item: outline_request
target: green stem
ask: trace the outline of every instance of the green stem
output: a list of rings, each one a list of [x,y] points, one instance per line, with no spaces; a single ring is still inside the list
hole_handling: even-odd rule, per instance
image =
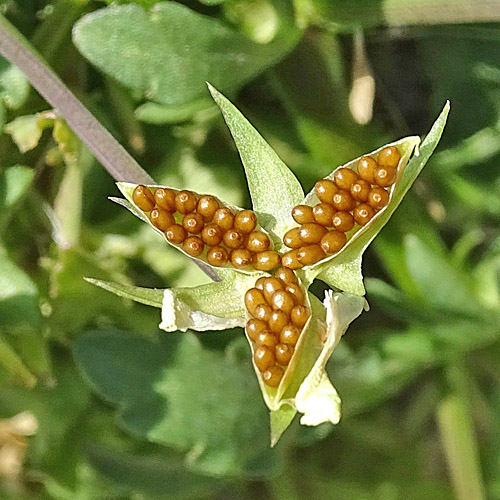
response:
[[[7,342],[5,339],[0,336],[0,365],[3,365],[6,371],[10,373],[18,382],[22,383],[25,387],[30,388],[34,387],[37,381],[31,372],[27,368],[23,362]]]

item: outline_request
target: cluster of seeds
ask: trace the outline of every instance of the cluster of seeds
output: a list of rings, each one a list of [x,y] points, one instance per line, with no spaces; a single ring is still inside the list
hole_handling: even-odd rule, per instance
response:
[[[193,192],[185,190],[179,191],[161,187],[151,190],[148,186],[138,185],[133,192],[133,201],[143,211],[147,213],[152,224],[163,233],[170,243],[181,246],[186,253],[193,257],[205,258],[208,263],[214,266],[222,266],[229,263],[234,267],[240,269],[250,266],[262,271],[270,271],[280,265],[280,255],[271,249],[271,241],[265,233],[257,229],[257,216],[252,210],[242,210],[235,213],[228,208],[221,205],[215,197],[208,195],[198,196]]]
[[[271,387],[278,386],[291,359],[302,330],[310,315],[310,311],[305,304],[305,292],[300,285],[295,274],[290,268],[280,267],[273,277],[262,277],[257,280],[254,287],[247,291],[245,295],[245,305],[252,318],[246,323],[246,333],[254,345],[254,362],[261,373],[265,384]]]
[[[293,208],[292,217],[300,226],[292,229],[286,233],[283,240],[285,245],[292,249],[282,256],[282,265],[292,269],[299,269],[304,266],[315,264],[330,254],[340,251],[347,242],[348,237],[370,221],[376,213],[387,205],[389,200],[389,187],[395,182],[397,170],[401,155],[397,147],[391,146],[381,150],[377,159],[367,156],[360,158],[357,165],[357,172],[347,168],[339,168],[334,175],[334,180],[324,179],[316,182],[315,191],[320,203],[313,207],[306,205],[299,205]]]

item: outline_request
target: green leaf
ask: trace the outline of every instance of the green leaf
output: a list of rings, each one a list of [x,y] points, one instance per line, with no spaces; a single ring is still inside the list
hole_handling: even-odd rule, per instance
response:
[[[4,102],[7,107],[11,109],[18,109],[27,100],[30,87],[27,79],[21,71],[15,66],[10,64],[7,60],[0,56],[0,100]]]
[[[152,102],[147,102],[139,106],[135,111],[135,115],[137,119],[147,123],[162,124],[178,123],[189,120],[195,115],[201,112],[208,110],[213,107],[213,102],[205,97],[203,97],[195,101],[180,105],[163,105]]]
[[[32,388],[37,382],[36,378],[28,369],[18,355],[3,336],[0,335],[0,364],[17,382],[22,384],[28,388]]]
[[[137,5],[117,6],[103,9],[85,16],[76,24],[73,32],[74,42],[82,54],[103,71],[128,87],[142,91],[150,100],[167,105],[184,104],[202,97],[204,92],[204,82],[208,80],[228,91],[235,90],[278,60],[295,44],[298,38],[298,30],[291,26],[283,26],[283,36],[276,36],[272,43],[258,44],[215,19],[201,15],[182,5],[172,2],[157,3],[149,12]]]
[[[304,195],[300,184],[295,176],[256,130],[233,104],[209,84],[210,92],[223,114],[226,122],[232,134],[244,165],[253,206],[263,226],[275,235],[275,245],[278,250],[283,249],[282,237],[288,227],[294,224],[291,213],[292,208],[301,202]]]
[[[15,203],[27,190],[30,185],[34,175],[34,170],[25,166],[15,165],[16,166],[9,167],[0,172],[0,210],[7,208]]]

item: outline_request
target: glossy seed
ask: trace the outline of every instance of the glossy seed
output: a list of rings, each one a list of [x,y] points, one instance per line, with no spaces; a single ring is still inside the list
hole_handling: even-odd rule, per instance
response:
[[[324,258],[325,258],[326,254],[318,243],[313,245],[307,245],[300,248],[298,254],[298,258],[299,262],[305,266],[315,264]]]
[[[213,246],[207,253],[207,260],[211,265],[216,266],[221,266],[225,264],[228,260],[229,256],[227,251],[225,248],[218,246]]]
[[[401,156],[400,152],[397,148],[393,146],[389,146],[382,149],[379,154],[377,161],[378,165],[383,166],[395,168],[398,166]]]
[[[299,236],[300,227],[298,227],[291,229],[285,233],[283,240],[283,241],[286,246],[293,249],[295,248],[299,248],[303,243]]]
[[[275,268],[280,265],[281,261],[280,255],[276,251],[267,251],[256,253],[253,257],[252,263],[255,269],[263,271],[269,271]]]
[[[275,357],[277,363],[283,366],[287,366],[292,358],[294,352],[294,348],[290,345],[280,343],[275,346]]]
[[[271,317],[272,313],[272,308],[268,304],[263,303],[259,305],[255,308],[255,312],[254,317],[268,323]]]
[[[282,256],[282,266],[290,269],[293,270],[299,269],[303,267],[303,265],[299,262],[298,257],[298,249],[294,249],[286,253]]]
[[[259,334],[267,330],[267,325],[264,321],[254,318],[252,318],[247,322],[246,327],[246,331],[249,338],[254,342],[255,342]]]
[[[260,304],[265,304],[266,302],[262,291],[256,288],[250,288],[245,294],[245,306],[250,314],[255,315],[256,307]]]
[[[322,237],[327,231],[325,227],[317,223],[306,223],[301,226],[299,232],[299,237],[303,242],[308,244],[312,244],[320,242]]]
[[[275,365],[276,366],[271,366],[263,372],[262,376],[264,383],[270,387],[278,387],[284,374],[284,370],[280,367]]]
[[[324,252],[328,254],[332,254],[337,252],[341,250],[346,243],[347,239],[345,233],[336,230],[332,230],[327,233],[322,239],[320,245]]]
[[[243,233],[247,234],[252,232],[255,228],[257,224],[257,216],[253,211],[249,210],[243,210],[236,214],[234,221],[234,228]]]
[[[268,250],[270,246],[270,239],[266,234],[261,231],[252,231],[248,236],[246,240],[246,248],[252,252],[260,252]]]
[[[375,181],[378,186],[383,187],[387,187],[393,184],[396,178],[396,169],[389,167],[384,166],[380,166],[375,169],[374,177]]]
[[[295,305],[303,304],[305,296],[301,286],[297,283],[293,283],[286,286],[285,290],[290,293],[293,297],[294,299]]]
[[[333,181],[328,179],[324,179],[319,181],[315,185],[315,191],[318,198],[321,202],[327,203],[331,203],[334,194],[339,190]],[[305,222],[296,221],[300,223],[308,222],[310,221],[303,221]]]
[[[191,213],[184,216],[183,219],[182,224],[185,230],[190,233],[195,234],[199,234],[202,230],[204,226],[204,219],[200,214],[196,213]]]
[[[264,346],[259,346],[255,349],[254,356],[254,361],[259,371],[263,372],[267,370],[267,369],[275,364],[275,359],[274,350],[268,347]]]
[[[252,259],[252,254],[249,250],[245,249],[235,249],[230,252],[230,261],[233,266],[239,269],[246,267],[251,265]]]
[[[276,291],[284,288],[280,280],[275,277],[264,278],[263,285],[263,290],[264,296],[267,302],[271,304],[271,297]]]
[[[211,221],[217,209],[219,209],[219,203],[215,197],[208,195],[203,195],[199,200],[197,206],[197,212],[203,217],[205,221]]]
[[[281,267],[276,271],[275,276],[279,279],[285,284],[295,283],[299,282],[295,274],[290,268],[286,267]]]
[[[362,202],[367,202],[368,198],[371,188],[371,186],[369,182],[363,179],[359,179],[351,185],[350,192],[351,196],[356,200]]]
[[[178,192],[175,198],[175,205],[177,211],[183,214],[187,214],[193,212],[196,208],[197,204],[197,200],[195,195],[192,192],[185,190]]]
[[[313,207],[313,215],[316,223],[326,226],[331,227],[332,225],[332,220],[334,215],[336,211],[332,204],[328,203],[321,203]]]
[[[162,209],[172,212],[175,212],[176,210],[175,198],[176,194],[173,190],[166,188],[157,188],[154,194],[154,198],[157,206]]]
[[[201,237],[204,243],[210,246],[217,246],[221,242],[223,235],[222,229],[215,224],[211,223],[210,224],[206,224],[201,233]]]
[[[173,224],[175,224],[175,220],[172,214],[165,210],[156,208],[150,211],[150,219],[152,224],[159,229],[164,232],[167,228]]]
[[[292,324],[300,329],[302,329],[306,323],[310,315],[309,309],[303,305],[296,305],[292,310],[290,314]]]
[[[333,225],[337,231],[346,232],[351,230],[354,226],[354,218],[349,212],[343,211],[338,211],[333,218]]]
[[[380,210],[388,204],[389,200],[389,193],[384,189],[380,187],[373,187],[369,194],[368,201],[369,205],[376,210]]]
[[[154,197],[149,188],[143,185],[138,185],[133,192],[133,201],[135,205],[144,212],[148,212],[152,210],[155,206],[155,201]]]
[[[264,284],[267,278],[268,277],[262,277],[258,279],[257,280],[255,283],[255,288],[256,288],[263,291],[264,289]]]
[[[178,224],[173,224],[167,228],[164,234],[169,242],[176,244],[180,244],[185,240],[187,236],[186,232],[182,226]]]
[[[263,345],[272,348],[273,350],[278,343],[278,338],[272,332],[268,331],[262,331],[257,337],[256,344],[259,345]]]
[[[283,329],[280,334],[280,343],[288,344],[294,346],[295,346],[299,339],[301,330],[299,330],[296,326],[290,325],[286,325]]]
[[[271,305],[273,310],[282,310],[285,314],[289,315],[292,309],[295,305],[294,299],[292,295],[288,292],[284,290],[278,290],[271,296]]]
[[[344,190],[340,190],[333,196],[333,204],[337,210],[342,211],[350,211],[354,209],[356,205],[356,202],[349,192]]]
[[[305,205],[298,205],[293,208],[292,212],[292,216],[295,221],[300,224],[304,224],[307,223],[314,222],[314,218],[313,214],[312,207]]]
[[[191,256],[196,257],[202,254],[204,250],[204,243],[198,236],[192,236],[187,238],[183,243],[182,248],[187,254]]]
[[[358,173],[361,178],[365,180],[371,184],[374,184],[374,172],[377,167],[377,162],[372,158],[368,156],[362,156],[358,162]]]
[[[290,319],[288,315],[282,311],[278,310],[277,311],[273,311],[269,320],[269,328],[273,333],[278,334],[281,332],[284,327],[290,323]]]
[[[243,242],[243,234],[239,231],[232,229],[225,232],[223,236],[223,241],[226,246],[231,249],[236,249],[242,246]]]
[[[371,220],[375,213],[374,209],[370,205],[366,204],[360,204],[354,211],[354,218],[357,224],[363,226]]]
[[[233,227],[234,219],[234,215],[228,208],[224,207],[218,209],[214,214],[213,218],[213,222],[225,230],[229,230]]]
[[[343,190],[349,191],[351,186],[358,180],[358,175],[353,170],[346,168],[341,168],[335,171],[334,177],[334,181],[337,187]]]

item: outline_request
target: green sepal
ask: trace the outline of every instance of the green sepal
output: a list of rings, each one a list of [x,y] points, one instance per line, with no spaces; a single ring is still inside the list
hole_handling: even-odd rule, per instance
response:
[[[289,426],[292,422],[297,412],[295,408],[286,404],[281,406],[278,410],[270,411],[270,418],[271,440],[271,447],[275,446],[284,432]]]

